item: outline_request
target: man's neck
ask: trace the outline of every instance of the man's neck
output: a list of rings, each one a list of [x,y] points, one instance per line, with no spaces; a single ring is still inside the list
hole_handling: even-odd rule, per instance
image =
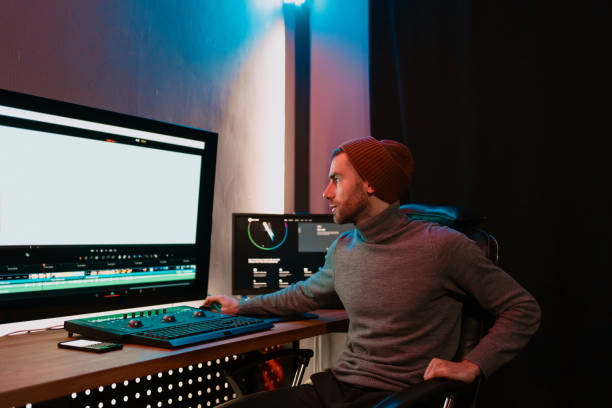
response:
[[[377,197],[372,195],[373,196],[368,197],[368,203],[366,207],[359,215],[355,221],[355,226],[357,227],[373,217],[379,214],[390,206],[390,204],[386,202],[381,200]]]

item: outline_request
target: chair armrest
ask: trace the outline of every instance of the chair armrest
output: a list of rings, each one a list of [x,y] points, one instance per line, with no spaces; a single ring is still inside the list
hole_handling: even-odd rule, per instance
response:
[[[435,378],[414,385],[392,394],[377,404],[374,408],[409,408],[421,404],[434,401],[438,398],[441,402],[448,395],[462,391],[472,386],[472,384],[467,384],[460,381],[441,378]]]

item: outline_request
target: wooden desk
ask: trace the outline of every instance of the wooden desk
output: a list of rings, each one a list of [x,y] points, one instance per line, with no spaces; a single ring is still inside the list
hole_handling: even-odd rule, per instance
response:
[[[0,338],[0,407],[16,406],[49,400],[100,385],[108,384],[166,370],[171,370],[191,364],[260,349],[273,345],[286,343],[327,333],[347,331],[348,322],[345,310],[321,310],[314,312],[319,315],[319,319],[277,323],[272,329],[231,338],[174,350],[162,349],[154,347],[128,344],[124,346],[123,350],[99,354],[57,348],[57,342],[69,339],[65,330],[48,331]]]

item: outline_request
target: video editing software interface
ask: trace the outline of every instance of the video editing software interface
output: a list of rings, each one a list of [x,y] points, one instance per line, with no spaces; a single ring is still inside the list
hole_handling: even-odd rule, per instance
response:
[[[0,301],[28,301],[70,294],[94,294],[98,297],[113,297],[154,288],[184,287],[195,284],[198,250],[196,243],[198,229],[198,210],[202,207],[200,185],[204,173],[205,141],[93,122],[17,108],[0,104]],[[216,138],[212,148],[216,150]]]
[[[341,233],[354,228],[352,224],[334,224],[332,215],[314,214],[297,215],[293,214],[233,214],[233,281],[232,290],[233,294],[248,295],[267,293],[284,288],[294,283],[308,278],[323,266],[327,249]]]

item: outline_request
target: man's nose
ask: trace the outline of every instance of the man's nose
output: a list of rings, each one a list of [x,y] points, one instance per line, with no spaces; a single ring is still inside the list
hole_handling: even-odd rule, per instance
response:
[[[323,198],[325,199],[329,199],[332,197],[331,193],[331,189],[332,185],[330,181],[325,189],[324,188],[323,194]]]

